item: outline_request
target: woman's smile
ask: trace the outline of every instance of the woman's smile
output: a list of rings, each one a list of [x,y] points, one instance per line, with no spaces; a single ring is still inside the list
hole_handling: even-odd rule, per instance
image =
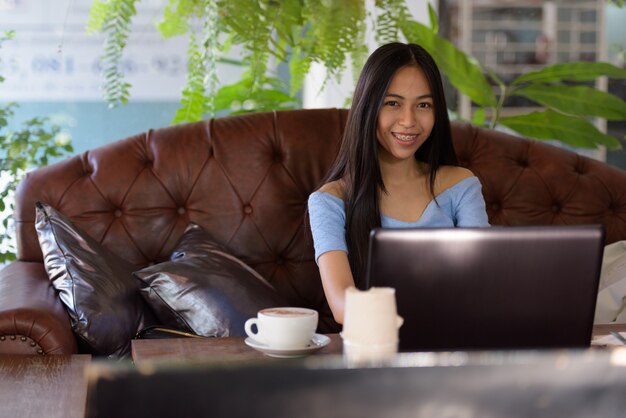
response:
[[[418,139],[419,134],[410,134],[406,133],[392,132],[392,134],[395,138],[401,142],[405,143],[409,143],[414,142]]]

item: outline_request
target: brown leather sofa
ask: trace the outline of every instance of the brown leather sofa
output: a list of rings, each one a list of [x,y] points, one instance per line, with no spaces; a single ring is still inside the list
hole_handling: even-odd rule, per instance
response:
[[[200,225],[222,244],[268,279],[291,304],[315,308],[320,312],[320,332],[337,331],[325,299],[313,257],[311,236],[305,225],[305,212],[308,195],[315,190],[335,157],[348,111],[333,109],[319,109],[250,114],[158,129],[124,139],[29,173],[17,191],[15,216],[19,258],[0,271],[0,353],[47,354],[77,353],[77,343],[71,329],[68,316],[46,274],[34,226],[36,200],[46,202],[64,214],[103,245],[140,268],[166,259],[190,221]],[[566,150],[461,123],[453,123],[453,139],[461,164],[472,170],[481,180],[491,223],[495,225],[605,224],[607,244],[626,238],[626,172]]]

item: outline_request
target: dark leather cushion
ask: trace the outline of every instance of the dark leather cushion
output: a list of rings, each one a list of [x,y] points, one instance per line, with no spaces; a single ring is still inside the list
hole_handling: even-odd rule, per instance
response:
[[[257,311],[268,307],[283,306],[287,303],[265,279],[239,259],[225,251],[222,247],[214,243],[210,236],[200,227],[192,224],[187,229],[172,253],[169,261],[148,267],[134,273],[137,278],[144,283],[141,294],[150,305],[162,324],[204,336],[224,337],[245,335],[244,324],[247,319],[256,315]]]
[[[137,268],[108,250],[88,235],[74,226],[70,220],[47,204],[36,202],[36,230],[44,258],[44,266],[50,279],[69,315],[72,328],[79,339],[80,346],[85,346],[92,354],[113,357],[123,357],[130,353],[130,341],[137,332],[151,322],[151,313],[139,294],[139,285],[131,273]]]

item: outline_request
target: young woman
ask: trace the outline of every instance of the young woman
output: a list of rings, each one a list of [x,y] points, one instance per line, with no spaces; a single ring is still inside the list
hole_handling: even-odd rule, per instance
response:
[[[362,287],[370,233],[374,227],[480,227],[489,225],[479,180],[468,170],[458,166],[451,139],[450,126],[440,74],[431,56],[420,46],[413,44],[391,43],[378,48],[367,60],[357,83],[338,157],[322,187],[309,197],[308,206],[316,259],[320,270],[324,291],[336,321],[343,324],[345,290],[351,286]]]

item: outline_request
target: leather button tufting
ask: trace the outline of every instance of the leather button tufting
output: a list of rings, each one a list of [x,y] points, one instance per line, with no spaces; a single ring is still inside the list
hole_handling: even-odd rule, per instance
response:
[[[177,210],[178,214],[181,215],[185,214],[186,211],[184,207],[179,207]]]
[[[245,214],[252,214],[253,210],[251,206],[249,205],[245,205],[243,209]]]
[[[557,212],[559,212],[561,208],[559,204],[553,204],[552,207],[552,211],[556,213]]]
[[[119,209],[118,209],[114,211],[114,216],[119,218],[120,217],[122,216],[122,211]]]
[[[496,211],[500,210],[500,205],[497,203],[492,203],[491,205],[491,209],[494,211]]]
[[[279,265],[283,265],[285,261],[282,257],[278,257],[275,262]]]

